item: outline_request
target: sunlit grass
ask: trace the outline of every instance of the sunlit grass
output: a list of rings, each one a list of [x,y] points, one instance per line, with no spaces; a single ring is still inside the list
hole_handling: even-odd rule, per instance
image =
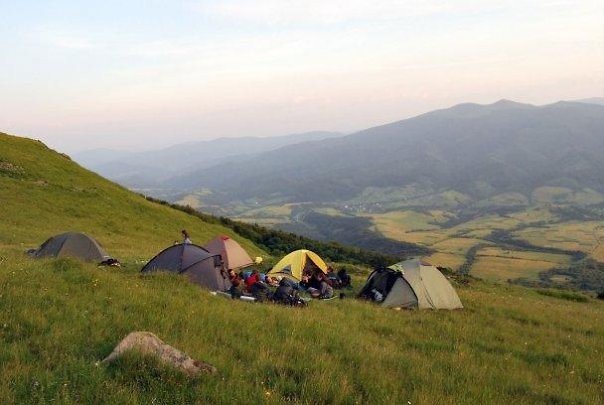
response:
[[[33,401],[149,403],[155,400],[161,402],[280,402],[284,401],[333,403],[366,402],[392,403],[510,401],[533,402],[602,402],[604,366],[595,354],[604,335],[604,305],[589,298],[586,303],[540,295],[537,291],[479,283],[457,288],[466,309],[459,311],[393,311],[353,299],[313,302],[305,310],[266,304],[253,304],[217,297],[177,276],[140,277],[137,266],[127,261],[123,269],[108,269],[64,259],[36,261],[21,256],[20,252],[4,250],[0,277],[2,312],[0,323],[0,376],[0,401],[5,402]],[[96,365],[127,333],[134,330],[149,330],[193,357],[207,361],[219,368],[218,375],[203,376],[189,380],[147,358],[130,357],[112,367]]]
[[[559,254],[550,254],[538,252],[517,251],[504,249],[494,246],[481,248],[477,254],[477,260],[471,269],[471,274],[476,277],[492,280],[503,281],[520,278],[535,279],[539,273],[554,268],[567,268],[570,264],[570,256]]]
[[[600,243],[592,252],[592,257],[596,260],[602,262],[604,262],[604,243]]]
[[[465,259],[463,255],[452,253],[437,252],[423,258],[426,262],[441,267],[448,267],[455,271],[457,271],[462,264],[464,263]]]
[[[488,280],[505,281],[519,278],[536,279],[539,273],[557,267],[556,264],[548,261],[486,256],[479,256],[474,264],[471,268],[470,274],[476,277]]]
[[[595,249],[599,247],[599,241],[604,239],[604,221],[575,221],[560,224],[550,225],[539,228],[528,228],[515,233],[520,237],[532,243],[542,246],[555,247],[570,250],[581,250],[591,255]]]

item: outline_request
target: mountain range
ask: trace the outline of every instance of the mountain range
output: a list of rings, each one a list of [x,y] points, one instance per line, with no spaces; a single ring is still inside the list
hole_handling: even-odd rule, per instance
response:
[[[531,202],[533,190],[543,186],[562,187],[576,191],[604,193],[604,106],[579,102],[560,102],[542,107],[502,100],[491,105],[463,104],[344,136],[289,145],[223,164],[219,164],[173,177],[163,182],[162,187],[188,192],[210,189],[213,193],[210,199],[217,204],[239,200],[294,202],[324,202],[351,201],[373,193],[387,193],[393,190],[407,190],[405,198],[448,191],[458,193],[460,201],[468,203],[506,195],[523,203]]]
[[[129,187],[137,188],[148,187],[157,187],[160,182],[183,173],[195,172],[212,166],[245,159],[252,155],[272,150],[291,144],[307,141],[326,139],[344,135],[338,132],[317,131],[276,137],[247,137],[221,138],[205,141],[191,142],[175,145],[162,149],[139,152],[135,152],[107,149],[87,150],[73,155],[74,160],[103,176]]]

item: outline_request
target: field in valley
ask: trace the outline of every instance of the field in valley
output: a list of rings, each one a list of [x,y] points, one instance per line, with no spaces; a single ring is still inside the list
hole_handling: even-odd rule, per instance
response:
[[[489,237],[494,229],[506,230],[515,238],[523,240],[537,247],[554,248],[570,251],[580,251],[597,260],[602,260],[603,249],[599,241],[604,237],[603,222],[559,222],[550,211],[544,208],[537,208],[504,216],[491,215],[468,221],[449,228],[436,227],[429,230],[417,230],[417,220],[405,221],[406,218],[413,218],[413,212],[407,212],[404,216],[399,213],[376,214],[372,215],[377,230],[394,239],[410,241],[430,247],[437,252],[426,259],[444,267],[450,267],[457,270],[467,261],[470,249],[476,246],[475,257],[468,272],[477,277],[491,280],[504,281],[522,278],[535,279],[540,272],[555,268],[567,268],[571,262],[571,256],[564,254],[554,254],[523,248],[514,249],[515,246],[506,246],[504,242],[495,240]],[[426,224],[439,223],[437,216],[431,222],[423,212],[416,215]]]
[[[509,212],[505,215],[492,213],[464,219],[450,225],[456,215],[444,210],[407,210],[382,213],[355,213],[355,215],[370,219],[372,224],[371,230],[391,239],[419,244],[434,251],[424,259],[437,265],[458,270],[466,263],[469,267],[469,274],[492,281],[504,281],[521,279],[537,280],[540,273],[557,268],[568,268],[572,262],[572,251],[578,251],[595,260],[604,261],[604,221],[581,221],[562,219],[546,205]],[[296,204],[284,206],[270,206],[242,212],[237,218],[245,221],[274,226],[298,220],[291,213]],[[505,230],[512,238],[527,242],[529,247],[516,245],[492,238],[493,230]],[[335,216],[351,215],[334,207],[318,207],[312,209],[323,214]],[[536,192],[541,199],[553,198],[560,195],[560,190],[547,188]],[[547,249],[560,249],[558,253],[547,252]]]

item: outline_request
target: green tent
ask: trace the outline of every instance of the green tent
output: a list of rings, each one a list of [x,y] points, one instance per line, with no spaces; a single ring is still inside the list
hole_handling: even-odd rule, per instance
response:
[[[388,268],[378,269],[371,273],[365,285],[359,294],[360,297],[376,301],[385,307],[396,308],[441,309],[453,309],[464,308],[456,292],[450,283],[435,266],[422,262],[418,259],[412,259],[392,265]]]

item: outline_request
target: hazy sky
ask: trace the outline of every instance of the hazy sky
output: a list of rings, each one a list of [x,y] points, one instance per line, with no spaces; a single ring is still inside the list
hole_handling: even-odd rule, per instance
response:
[[[214,1],[138,0],[68,1],[0,0],[0,131],[40,139],[51,146],[69,152],[98,147],[127,148],[152,148],[190,140],[243,135],[268,136],[315,130],[352,131],[463,102],[489,103],[504,98],[537,104],[604,95],[604,0],[443,1],[429,0],[226,0]]]

